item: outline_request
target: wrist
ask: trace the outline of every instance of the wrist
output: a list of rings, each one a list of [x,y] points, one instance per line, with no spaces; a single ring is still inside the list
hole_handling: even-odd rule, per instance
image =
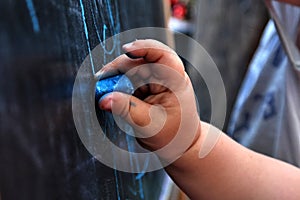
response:
[[[166,168],[180,168],[186,170],[190,168],[194,169],[192,164],[195,164],[197,160],[203,159],[213,150],[219,139],[222,133],[222,131],[211,125],[207,123],[201,121],[200,120],[195,139],[190,147],[175,161],[170,165]]]

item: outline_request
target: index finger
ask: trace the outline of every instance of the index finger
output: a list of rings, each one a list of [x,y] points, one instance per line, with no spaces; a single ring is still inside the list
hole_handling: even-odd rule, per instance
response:
[[[184,73],[184,69],[183,64],[182,62],[178,56],[175,51],[166,45],[156,40],[148,39],[144,40],[137,40],[131,43],[125,44],[123,48],[128,56],[132,58],[142,58],[148,63],[155,63],[171,67],[173,69],[182,74]]]
[[[132,59],[127,56],[124,54],[122,54],[111,62],[107,64],[100,70],[95,74],[95,79],[97,79],[97,80],[106,78],[112,76],[122,73],[124,74],[125,73],[131,69],[137,66],[139,66],[145,64],[145,61],[142,59]]]
[[[150,39],[144,40],[137,40],[131,43],[125,44],[123,47],[126,53],[118,57],[114,60],[103,67],[100,71],[96,73],[96,78],[103,78],[121,73],[125,73],[134,68],[135,67],[140,66],[147,63],[155,63],[167,66],[173,69],[183,75],[184,71],[183,63],[175,52],[175,51],[166,45],[158,41]]]

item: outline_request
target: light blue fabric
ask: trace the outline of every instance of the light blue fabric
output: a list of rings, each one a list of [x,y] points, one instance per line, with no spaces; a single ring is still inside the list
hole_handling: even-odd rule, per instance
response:
[[[254,150],[283,160],[291,163],[300,167],[300,116],[299,112],[300,108],[300,89],[299,73],[294,70],[289,61],[282,46],[273,21],[271,20],[267,25],[258,48],[250,65],[233,110],[229,124],[227,133],[241,144]],[[285,14],[290,15],[287,11]]]
[[[273,151],[273,142],[277,134],[275,133],[282,120],[282,113],[279,111],[283,109],[284,104],[285,86],[284,88],[285,66],[286,58],[285,56],[274,26],[273,22],[270,21],[263,36],[262,41],[257,51],[251,64],[243,85],[239,94],[231,119],[228,130],[229,135],[231,136],[242,144],[255,150],[271,155]]]

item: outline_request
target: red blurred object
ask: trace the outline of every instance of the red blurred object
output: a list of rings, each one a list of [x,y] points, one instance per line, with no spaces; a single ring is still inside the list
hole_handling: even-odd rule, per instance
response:
[[[180,1],[178,0],[170,0],[171,6],[172,6],[178,3]]]
[[[187,9],[185,5],[180,3],[176,4],[173,6],[173,16],[179,19],[184,19],[186,15],[187,11]]]

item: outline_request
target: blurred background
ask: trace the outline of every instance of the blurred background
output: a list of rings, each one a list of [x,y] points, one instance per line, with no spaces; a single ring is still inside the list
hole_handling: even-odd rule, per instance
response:
[[[108,168],[95,159],[83,146],[78,136],[73,122],[71,101],[73,85],[79,67],[91,50],[108,37],[129,29],[141,27],[166,27],[194,38],[205,48],[212,57],[221,73],[226,88],[227,102],[217,102],[228,109],[224,131],[239,88],[262,31],[269,17],[262,1],[252,0],[121,0],[8,0],[1,0],[0,5],[0,169],[0,199],[138,199],[187,199],[184,195],[165,174],[163,170],[149,173],[130,174]],[[210,120],[211,106],[207,88],[200,75],[194,72],[192,67],[186,62],[186,68],[192,80],[200,105],[201,118],[206,121]],[[106,134],[114,136],[116,144],[128,144],[132,138],[124,137],[124,133],[116,128],[109,114],[102,113],[99,117],[106,127]],[[104,51],[103,59],[109,54],[117,56],[121,53],[120,46],[112,51]],[[190,52],[193,56],[197,56],[197,52]]]

